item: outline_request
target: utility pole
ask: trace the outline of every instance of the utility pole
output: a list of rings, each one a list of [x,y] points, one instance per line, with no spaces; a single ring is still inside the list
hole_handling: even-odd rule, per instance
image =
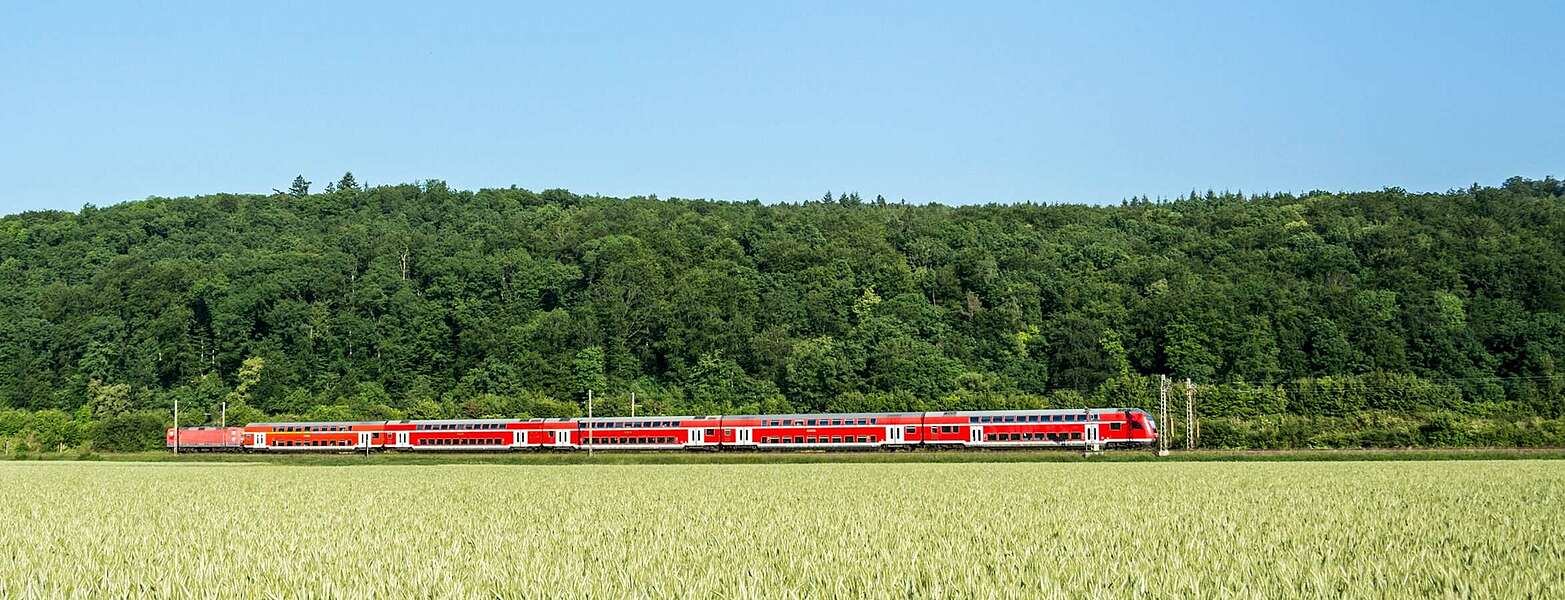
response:
[[[636,402],[636,395],[635,391],[630,391],[630,415],[633,419],[635,416]]]
[[[1195,419],[1193,407],[1195,389],[1190,377],[1185,380],[1185,394],[1186,398],[1185,413],[1185,448],[1188,450],[1194,450],[1196,446],[1195,429]]]
[[[226,428],[226,400],[221,403],[221,415],[220,419],[221,427]]]
[[[1159,421],[1163,429],[1158,432],[1157,449],[1157,456],[1165,456],[1169,455],[1167,436],[1172,429],[1169,425],[1168,418],[1168,396],[1170,384],[1167,375],[1160,375],[1159,394],[1160,401],[1159,408]]]
[[[177,395],[174,400],[174,407],[173,411],[174,421],[173,425],[174,429],[174,453],[176,456],[179,452],[180,433],[178,400]]]
[[[587,426],[589,427],[587,437],[589,457],[593,456],[593,443],[595,428],[592,421],[593,415],[593,390],[587,390],[588,416]]]

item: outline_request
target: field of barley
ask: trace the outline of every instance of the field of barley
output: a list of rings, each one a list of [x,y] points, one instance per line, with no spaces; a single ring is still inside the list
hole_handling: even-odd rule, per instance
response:
[[[485,465],[316,467],[221,464],[0,463],[0,598],[125,597],[780,598],[1167,597],[1565,597],[1565,461],[1524,460],[1499,462],[633,465],[515,466]]]

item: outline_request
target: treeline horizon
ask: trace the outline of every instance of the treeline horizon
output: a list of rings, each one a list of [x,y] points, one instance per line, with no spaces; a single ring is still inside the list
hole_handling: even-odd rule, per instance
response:
[[[586,196],[562,190],[450,190],[442,181],[363,188],[349,175],[314,194],[302,177],[278,194],[157,198],[74,212],[29,212],[0,218],[0,437],[36,449],[89,442],[110,450],[158,444],[176,397],[184,424],[210,423],[226,401],[230,423],[279,418],[326,420],[581,415],[585,390],[596,390],[595,414],[626,414],[631,391],[642,415],[1156,405],[1156,374],[1199,384],[1204,443],[1224,446],[1565,444],[1565,381],[1555,363],[1565,352],[1565,185],[1551,177],[1434,193],[1205,193],[1167,201],[1132,199],[1116,205],[909,205],[845,194],[800,204]]]

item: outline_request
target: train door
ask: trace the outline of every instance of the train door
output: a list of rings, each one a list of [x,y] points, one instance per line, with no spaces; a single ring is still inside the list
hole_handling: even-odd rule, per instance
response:
[[[691,445],[699,445],[703,444],[704,436],[704,431],[699,428],[693,428],[689,430],[688,439],[688,443]]]
[[[525,446],[526,438],[525,439],[526,432],[522,430],[512,430],[512,436],[511,447],[521,447]]]
[[[752,437],[752,429],[748,428],[738,428],[736,431],[736,443],[741,444],[747,444],[751,443]]]
[[[566,430],[553,430],[554,442],[555,446],[570,446],[570,431]]]
[[[983,430],[982,426],[978,426],[970,426],[969,430],[970,434],[969,439],[969,444],[977,444],[981,442],[983,438]]]
[[[266,433],[255,433],[253,437],[253,446],[257,448],[264,448],[266,445]]]
[[[1086,446],[1095,450],[1101,448],[1100,429],[1099,424],[1094,421],[1090,421],[1084,424],[1084,430],[1083,439]]]
[[[358,446],[362,448],[369,448],[371,445],[371,432],[359,432],[358,437]]]
[[[409,432],[396,432],[395,442],[397,446],[404,447],[409,446]]]
[[[886,427],[886,433],[885,438],[887,443],[896,444],[902,443],[904,439],[903,434],[903,428],[898,425],[896,426],[890,426]]]

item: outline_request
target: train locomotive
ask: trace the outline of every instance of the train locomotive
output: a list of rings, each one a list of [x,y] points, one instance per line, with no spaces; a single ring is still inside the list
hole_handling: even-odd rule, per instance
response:
[[[456,451],[473,452],[535,450],[818,450],[946,448],[1072,448],[1095,451],[1110,447],[1150,445],[1158,440],[1157,423],[1142,409],[1128,408],[930,412],[625,417],[522,419],[468,419],[338,422],[291,422],[255,423],[239,427],[185,427],[167,429],[166,444],[171,449],[198,451],[294,452],[321,451]]]

